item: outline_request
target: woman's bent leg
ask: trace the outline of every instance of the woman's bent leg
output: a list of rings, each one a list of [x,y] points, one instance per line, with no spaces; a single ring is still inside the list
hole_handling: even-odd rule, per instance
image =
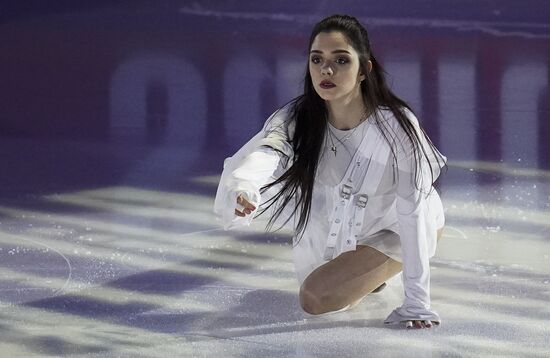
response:
[[[340,310],[348,306],[353,307],[363,298],[392,277],[402,271],[402,264],[370,246],[358,245],[356,250],[344,253],[314,270],[305,280],[301,286],[299,295],[301,307],[310,314],[320,314]],[[437,240],[441,240],[443,228],[437,230]]]
[[[334,259],[319,267],[310,274],[303,283],[300,289],[300,302],[303,309],[310,314],[320,314],[339,310],[349,305],[353,306],[365,296],[402,270],[402,265],[379,251],[368,246],[358,245],[356,250],[343,253]]]

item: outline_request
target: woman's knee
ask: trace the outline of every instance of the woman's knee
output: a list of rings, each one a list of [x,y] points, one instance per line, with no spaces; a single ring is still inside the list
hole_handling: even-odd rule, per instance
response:
[[[323,294],[317,289],[311,285],[307,285],[307,281],[300,287],[299,298],[300,304],[303,310],[308,313],[313,315],[317,315],[322,314],[327,312],[324,306],[323,301]]]

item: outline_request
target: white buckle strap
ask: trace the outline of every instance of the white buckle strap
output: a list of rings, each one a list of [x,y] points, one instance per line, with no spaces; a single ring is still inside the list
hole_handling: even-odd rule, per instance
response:
[[[334,258],[336,242],[344,220],[343,215],[351,197],[352,188],[350,185],[344,184],[341,189],[340,194],[342,198],[336,207],[331,218],[331,225],[327,240],[327,242],[323,257],[327,261],[331,260]],[[355,202],[356,206],[353,216],[350,221],[352,237],[347,240],[347,244],[351,246],[355,244],[362,228],[364,219],[364,210],[368,202],[368,194],[359,194]]]
[[[352,192],[352,188],[350,185],[344,184],[341,189],[340,196],[341,194],[341,197],[347,200],[350,198]]]
[[[349,204],[352,191],[352,186],[345,184],[341,187],[340,193],[341,199],[336,206],[335,210],[334,210],[330,220],[331,224],[323,257],[328,261],[334,257],[336,242],[344,220],[345,209]]]
[[[351,239],[354,244],[358,239],[363,225],[364,217],[364,211],[368,201],[368,194],[360,194],[357,199],[356,204],[356,208],[354,212],[353,218],[350,222],[352,226],[352,237]]]
[[[357,206],[362,207],[360,208],[365,208],[367,204],[368,200],[368,195],[366,194],[360,194],[357,200]]]

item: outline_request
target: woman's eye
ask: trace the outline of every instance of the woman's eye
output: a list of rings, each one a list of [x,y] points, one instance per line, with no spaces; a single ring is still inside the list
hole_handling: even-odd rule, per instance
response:
[[[311,62],[315,64],[316,64],[320,63],[320,59],[316,57],[312,57],[314,58],[311,58]]]
[[[349,62],[346,58],[340,58],[335,61],[339,64],[345,64]]]

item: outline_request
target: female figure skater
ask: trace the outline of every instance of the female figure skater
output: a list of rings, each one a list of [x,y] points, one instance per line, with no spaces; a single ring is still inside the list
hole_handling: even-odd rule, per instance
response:
[[[309,59],[304,82],[304,92],[270,116],[262,129],[234,155],[226,160],[216,196],[214,211],[221,217],[226,230],[239,225],[249,225],[254,213],[270,212],[267,230],[279,219],[293,223],[293,257],[297,275],[301,285],[299,296],[301,307],[307,312],[314,315],[353,308],[369,293],[380,291],[388,279],[403,271],[405,301],[386,318],[385,323],[402,323],[407,327],[428,328],[441,322],[439,315],[430,308],[430,275],[429,258],[433,256],[444,224],[443,207],[433,185],[446,161],[426,135],[408,105],[391,92],[386,83],[383,70],[373,54],[365,28],[353,17],[334,14],[315,25],[309,41]]]

